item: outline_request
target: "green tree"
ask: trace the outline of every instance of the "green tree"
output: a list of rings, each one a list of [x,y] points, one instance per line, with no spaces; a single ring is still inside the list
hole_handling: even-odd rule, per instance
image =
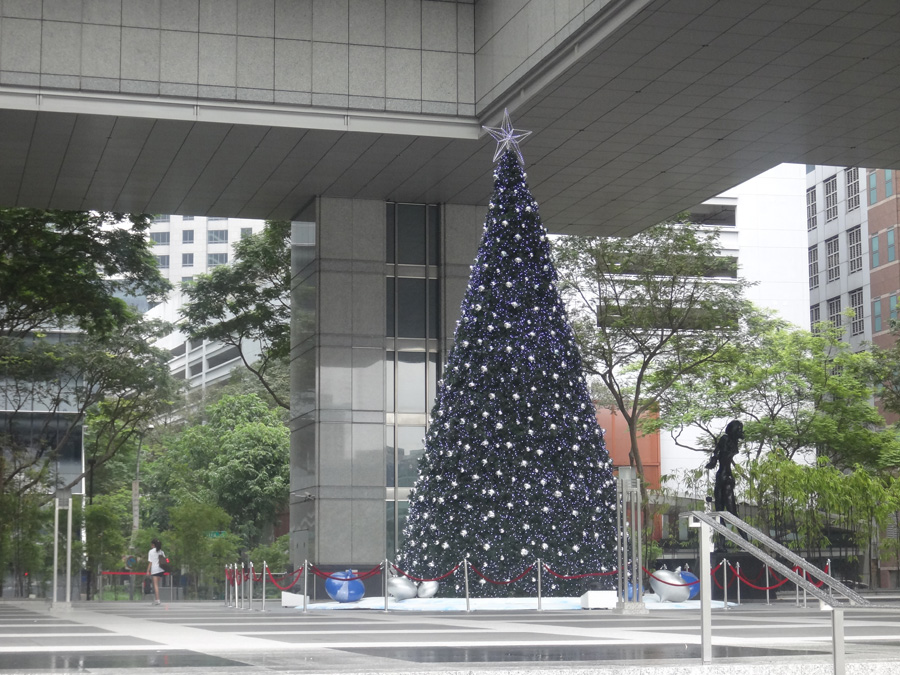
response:
[[[152,523],[161,528],[170,527],[171,511],[180,505],[194,503],[209,503],[222,507],[234,522],[233,531],[241,535],[246,546],[254,546],[270,535],[277,513],[286,505],[289,491],[289,432],[282,420],[280,411],[271,409],[257,395],[225,396],[207,407],[194,423],[160,440],[162,444],[148,449],[146,510]]]
[[[560,284],[584,360],[586,374],[597,377],[610,393],[630,432],[630,461],[641,477],[645,474],[638,448],[641,420],[656,409],[662,396],[684,377],[722,358],[722,351],[734,341],[742,318],[749,308],[742,296],[748,283],[736,277],[736,260],[722,256],[717,231],[702,230],[690,224],[664,223],[632,237],[561,237],[555,241],[554,250],[561,278]]]
[[[119,570],[123,565],[122,557],[126,553],[128,541],[123,531],[124,525],[121,511],[117,508],[113,500],[107,500],[101,496],[92,504],[85,507],[84,512],[85,517],[87,568],[94,573]]]
[[[71,326],[92,334],[107,334],[130,322],[132,312],[121,296],[146,296],[160,301],[171,287],[159,273],[145,234],[151,223],[147,215],[12,208],[0,211],[0,336],[23,338],[34,332],[60,326]]]
[[[182,310],[183,321],[182,328],[190,339],[216,340],[236,348],[246,368],[256,377],[278,406],[286,409],[290,407],[287,391],[274,371],[281,371],[277,364],[286,360],[290,347],[290,246],[291,224],[284,221],[269,221],[262,232],[244,238],[235,244],[233,263],[213,268],[211,273],[199,276],[183,289],[187,300]],[[254,345],[261,347],[261,358],[253,363],[251,355]]]
[[[701,429],[706,442],[693,449],[704,451],[711,447],[722,419],[738,418],[744,422],[744,447],[749,456],[756,457],[777,450],[789,459],[801,454],[828,458],[839,467],[851,467],[858,463],[874,468],[882,457],[898,451],[898,440],[894,430],[884,428],[884,421],[871,403],[874,389],[875,360],[871,351],[854,352],[842,338],[842,329],[825,322],[817,327],[815,333],[793,329],[781,321],[754,314],[747,321],[742,339],[722,352],[723,359],[705,364],[670,387],[660,402],[660,425],[679,437],[684,429],[693,426]]]
[[[132,315],[121,320],[116,331],[106,334],[35,334],[27,340],[16,337],[0,337],[0,367],[7,410],[0,418],[0,493],[25,494],[35,489],[42,489],[55,479],[51,474],[52,463],[67,446],[80,441],[81,426],[88,420],[91,428],[88,444],[88,456],[101,466],[115,455],[136,433],[136,429],[145,424],[172,402],[177,386],[167,367],[168,353],[152,346],[153,341],[168,331],[164,324],[146,321]],[[29,435],[20,432],[24,416],[31,418],[36,401],[44,413],[37,419],[39,427],[31,426]],[[82,479],[80,474],[61,487],[71,487]]]
[[[221,508],[212,504],[185,502],[171,510],[169,515],[171,527],[168,537],[170,544],[162,548],[174,564],[176,570],[181,569],[187,573],[189,591],[195,598],[212,597],[221,592],[224,581],[224,566],[236,560],[239,538],[233,534],[211,537],[210,534],[228,530],[232,518]]]

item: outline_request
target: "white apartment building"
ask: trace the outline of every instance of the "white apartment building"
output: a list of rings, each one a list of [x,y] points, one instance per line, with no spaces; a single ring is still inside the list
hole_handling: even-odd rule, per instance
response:
[[[154,245],[154,252],[161,272],[175,287],[166,301],[149,309],[147,315],[177,324],[180,320],[180,311],[184,303],[183,286],[192,282],[197,275],[207,273],[215,267],[233,261],[233,245],[246,236],[260,232],[264,227],[264,221],[235,218],[198,217],[174,215],[161,215],[154,219],[148,236]],[[175,375],[188,381],[190,388],[204,388],[208,385],[227,378],[231,370],[241,362],[236,349],[216,342],[188,340],[181,332],[175,331],[159,342],[159,346],[169,349],[172,356],[169,366]]]
[[[867,309],[872,307],[869,256],[868,214],[863,186],[867,170],[853,167],[817,166],[807,165],[806,170],[806,219],[808,244],[809,325],[826,320],[845,327],[845,338],[855,350],[872,341],[872,326]],[[841,314],[850,308],[856,314],[851,320]],[[892,236],[888,242],[893,250]]]

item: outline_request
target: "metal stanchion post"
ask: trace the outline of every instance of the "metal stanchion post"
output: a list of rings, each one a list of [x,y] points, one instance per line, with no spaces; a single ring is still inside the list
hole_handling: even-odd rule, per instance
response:
[[[388,586],[389,574],[388,560],[386,558],[383,563],[384,568],[383,575],[384,606],[384,612],[388,612],[389,610]]]
[[[233,577],[234,581],[233,606],[236,609],[238,609],[238,598],[239,584],[237,562],[234,565],[234,572]]]
[[[266,582],[267,564],[265,559],[263,564],[262,583],[262,607],[261,611],[265,613],[266,589]]]
[[[304,565],[303,569],[304,579],[303,589],[304,593],[303,604],[303,613],[307,613],[308,609],[308,569],[309,565],[307,560],[304,560]]]
[[[723,604],[724,610],[728,610],[728,563],[727,558],[723,558],[722,562],[723,574]]]
[[[827,558],[826,565],[826,573],[830,576],[832,576],[831,567],[831,560]],[[829,596],[833,599],[833,586],[829,582]]]
[[[542,611],[542,590],[541,586],[542,582],[542,564],[539,558],[537,561],[537,567],[538,571],[537,576],[537,607],[538,611]]]
[[[240,583],[239,587],[240,603],[240,609],[243,610],[244,608],[244,602],[246,594],[246,590],[245,586],[246,582],[245,571],[245,565],[243,561],[241,563]]]
[[[833,654],[833,671],[835,675],[845,675],[845,654],[843,608],[832,607]]]
[[[252,611],[253,599],[254,565],[252,561],[250,561],[249,566],[249,574],[248,585],[249,589],[248,600],[248,609]]]
[[[466,602],[466,611],[470,612],[469,582],[468,573],[468,561],[465,559],[463,563],[464,567],[465,590]]]
[[[736,577],[737,599],[737,605],[740,606],[741,604],[741,583],[740,564],[739,560],[736,564]]]
[[[766,604],[770,606],[770,584],[769,569],[767,563],[765,566],[765,576],[766,582],[765,580],[766,590]]]
[[[224,595],[225,605],[226,609],[229,605],[230,599],[230,584],[228,580],[228,571],[229,567],[226,563],[225,568],[225,591]]]

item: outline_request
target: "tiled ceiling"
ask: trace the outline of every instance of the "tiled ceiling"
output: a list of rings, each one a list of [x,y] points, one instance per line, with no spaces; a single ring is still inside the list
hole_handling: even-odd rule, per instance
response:
[[[781,162],[900,168],[900,2],[896,0],[655,0],[610,35],[575,57],[571,46],[601,33],[603,25],[589,25],[544,62],[543,73],[551,83],[523,96],[518,86],[472,125],[497,122],[498,108],[508,105],[516,127],[535,131],[523,144],[530,184],[549,228],[556,232],[630,234],[717,194]],[[292,219],[318,194],[418,202],[487,203],[491,188],[490,167],[493,143],[489,137],[473,140],[108,115],[91,113],[1,109],[0,114],[0,205]]]

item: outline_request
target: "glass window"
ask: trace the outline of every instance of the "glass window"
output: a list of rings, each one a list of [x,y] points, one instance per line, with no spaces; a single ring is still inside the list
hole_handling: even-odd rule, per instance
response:
[[[427,242],[428,248],[428,259],[427,261],[429,265],[438,265],[440,253],[439,224],[439,208],[436,204],[427,206],[428,218]]]
[[[401,264],[422,265],[426,264],[426,206],[419,204],[397,204],[396,212],[397,263]]]
[[[386,337],[395,337],[395,324],[396,320],[395,303],[396,298],[395,293],[395,284],[396,280],[393,276],[386,279]]]
[[[395,219],[396,205],[393,203],[386,203],[386,262],[391,264],[395,263],[395,248],[396,244],[395,231]]]
[[[877,201],[877,174],[873,172],[868,175],[869,189],[869,205],[874,205]]]
[[[182,244],[194,244],[194,230],[192,229],[182,230]]]
[[[440,333],[440,309],[439,282],[436,278],[427,280],[428,296],[428,337],[434,339],[439,337]]]
[[[839,327],[842,325],[841,320],[841,297],[830,298],[827,302],[828,306],[828,319],[835,327]]]
[[[252,235],[252,228],[250,227],[242,227],[240,231],[240,235],[241,239],[245,238],[251,235]]]
[[[825,241],[826,247],[826,277],[828,282],[836,280],[840,278],[840,272],[839,259],[840,255],[839,248],[839,238],[836,236]]]
[[[153,222],[169,222],[170,218],[169,215],[165,214],[158,214],[160,215],[156,215],[153,219]]]
[[[871,237],[870,243],[870,247],[872,262],[871,264],[872,268],[878,267],[880,263],[879,260],[879,240],[878,235],[874,235],[876,236]]]
[[[846,209],[848,212],[859,208],[860,203],[859,194],[859,183],[858,168],[850,168],[845,171],[847,200],[846,203]]]
[[[885,198],[889,197],[893,195],[893,171],[887,168],[884,172],[885,182]]]
[[[393,425],[385,426],[385,473],[386,487],[396,487],[395,469],[396,467],[395,458],[395,445],[394,438],[395,428]]]
[[[892,262],[896,259],[895,250],[895,230],[896,229],[892,228],[887,231],[887,262]]]
[[[837,191],[837,177],[835,175],[825,180],[824,184],[825,194],[825,221],[828,222],[837,218],[838,214]]]
[[[165,245],[170,243],[170,232],[150,232],[150,239],[154,244]]]
[[[392,413],[395,409],[395,388],[394,384],[395,368],[395,351],[387,351],[385,362],[385,410]]]
[[[228,243],[228,230],[208,230],[207,235],[207,243],[211,244],[222,243]]]
[[[396,307],[397,323],[397,337],[404,338],[426,338],[426,279],[398,278],[396,282],[397,286]]]
[[[896,321],[897,317],[897,295],[889,296],[889,305],[890,317],[891,321]]]
[[[855,314],[851,324],[851,335],[861,335],[864,331],[864,319],[863,296],[863,291],[861,288],[850,292],[849,296],[851,308]]]
[[[207,263],[208,267],[213,267],[224,264],[227,264],[228,260],[228,253],[212,253],[207,255]]]
[[[189,267],[193,266],[194,260],[194,253],[182,253],[182,267]]]
[[[818,249],[816,245],[808,248],[809,281],[809,288],[812,290],[819,287]]]
[[[193,276],[183,276],[181,279],[182,284],[189,284],[193,282]]]
[[[881,302],[880,298],[873,302],[873,331],[877,333],[878,332],[882,331],[882,323]]]
[[[182,216],[182,220],[185,221],[192,221],[194,220],[194,216]]]
[[[397,360],[397,369],[395,383],[397,394],[397,413],[426,413],[426,371],[425,364],[426,352],[401,351],[396,352]]]
[[[417,476],[419,458],[424,454],[424,443],[425,427],[411,427],[399,426],[397,430],[397,487],[412,487]]]
[[[820,306],[817,304],[810,307],[810,330],[815,333],[817,332],[817,324],[821,321],[820,310]]]
[[[157,263],[158,268],[163,269],[168,269],[170,262],[170,255],[161,255],[156,257]]]
[[[817,226],[816,199],[816,188],[813,186],[807,190],[806,194],[807,216],[807,223],[808,231],[814,230]]]
[[[849,272],[851,274],[862,270],[861,226],[857,226],[848,230],[848,232]]]

